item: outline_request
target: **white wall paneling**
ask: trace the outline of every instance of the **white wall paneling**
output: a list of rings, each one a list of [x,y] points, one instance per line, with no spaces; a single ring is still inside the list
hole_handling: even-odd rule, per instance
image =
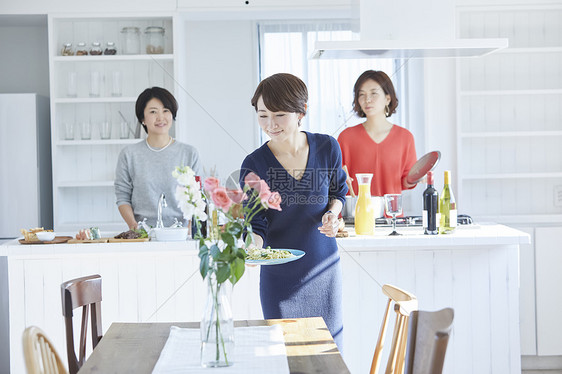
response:
[[[562,356],[562,344],[560,337],[562,334],[562,327],[559,321],[560,316],[562,313],[562,300],[559,296],[559,285],[562,284],[562,272],[559,271],[558,264],[562,263],[562,246],[561,242],[562,234],[562,227],[544,227],[540,228],[536,228],[536,235],[535,239],[536,247],[536,303],[537,325],[537,354],[541,356]]]
[[[459,179],[459,200],[478,221],[490,220],[521,225],[533,238],[532,244],[521,246],[520,319],[521,355],[532,358],[526,368],[530,370],[543,368],[560,369],[559,365],[553,367],[546,356],[562,355],[562,346],[555,337],[560,333],[555,315],[560,315],[560,306],[552,296],[558,292],[560,281],[555,265],[558,261],[560,229],[540,227],[558,225],[562,220],[562,207],[556,202],[556,191],[562,187],[562,112],[560,105],[562,97],[562,7],[559,2],[536,4],[501,4],[500,0],[486,5],[458,8],[459,37],[509,37],[509,48],[479,59],[462,59],[457,62],[457,132]]]
[[[458,201],[479,220],[496,219],[501,222],[518,221],[562,221],[562,206],[555,203],[556,192],[562,185],[562,112],[560,105],[562,98],[562,5],[542,5],[477,7],[463,7],[459,12],[459,31],[462,38],[509,37],[509,49],[477,59],[460,59],[457,64],[458,140],[458,161],[460,184]]]
[[[257,44],[256,27],[254,21],[194,21],[179,18],[185,43],[178,47],[184,69],[178,73],[180,87],[178,91],[180,106],[178,125],[183,129],[181,140],[197,147],[207,175],[213,168],[223,181],[233,172],[239,170],[244,158],[258,147],[258,127],[255,111],[249,102],[257,85]]]

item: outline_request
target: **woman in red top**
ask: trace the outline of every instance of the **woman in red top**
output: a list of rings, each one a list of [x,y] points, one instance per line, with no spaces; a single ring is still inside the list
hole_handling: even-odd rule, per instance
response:
[[[406,175],[417,160],[413,135],[407,129],[389,122],[387,118],[397,111],[398,102],[393,85],[389,77],[383,71],[367,70],[357,80],[354,87],[354,110],[358,116],[366,118],[364,123],[345,129],[338,138],[342,153],[342,164],[348,168],[349,176],[352,180],[354,191],[359,191],[355,176],[358,173],[372,173],[371,196],[382,196],[388,193],[400,193],[404,190],[416,187],[406,182]]]

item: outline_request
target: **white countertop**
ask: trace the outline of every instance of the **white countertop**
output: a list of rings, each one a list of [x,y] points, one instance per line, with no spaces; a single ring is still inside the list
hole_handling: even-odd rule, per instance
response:
[[[376,227],[374,236],[356,236],[352,228],[345,227],[351,235],[346,238],[338,238],[337,241],[341,251],[354,251],[404,249],[448,249],[461,246],[479,246],[525,244],[530,244],[530,237],[527,233],[502,225],[492,223],[486,224],[460,225],[453,234],[441,235],[424,235],[422,227],[398,227],[397,230],[402,236],[387,236],[391,231],[391,227]],[[127,243],[94,243],[72,244],[46,244],[22,245],[16,239],[3,243],[0,247],[0,256],[31,256],[48,257],[69,254],[121,254],[135,252],[158,252],[197,251],[197,241],[191,240],[184,242],[160,242],[156,241]]]

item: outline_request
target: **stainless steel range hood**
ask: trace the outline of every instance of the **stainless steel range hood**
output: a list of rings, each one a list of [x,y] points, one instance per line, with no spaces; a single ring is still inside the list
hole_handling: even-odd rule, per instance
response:
[[[361,0],[358,7],[360,22],[360,40],[338,41],[317,41],[310,59],[345,59],[368,58],[395,58],[399,59],[420,58],[442,58],[475,57],[486,55],[508,46],[508,39],[455,39],[455,2],[450,0],[428,0],[424,1],[414,0]]]

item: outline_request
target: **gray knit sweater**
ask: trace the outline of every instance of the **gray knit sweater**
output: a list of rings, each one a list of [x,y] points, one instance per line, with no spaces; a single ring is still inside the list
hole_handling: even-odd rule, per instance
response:
[[[176,166],[189,166],[195,171],[196,175],[200,175],[200,162],[198,153],[195,147],[176,141],[160,152],[155,152],[149,149],[145,141],[125,147],[120,153],[117,164],[114,187],[115,186],[116,201],[117,207],[126,204],[131,205],[137,222],[147,218],[147,224],[156,227],[158,199],[161,193],[165,194],[167,205],[162,211],[164,227],[170,226],[176,218],[186,226],[186,222],[175,198],[177,182],[171,175]]]

